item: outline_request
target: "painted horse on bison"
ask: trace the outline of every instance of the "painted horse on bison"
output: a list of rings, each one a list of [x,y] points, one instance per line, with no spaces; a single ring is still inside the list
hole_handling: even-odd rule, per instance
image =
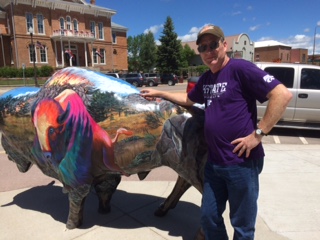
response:
[[[14,161],[21,172],[27,172],[32,165],[36,165],[44,174],[57,179],[63,184],[64,191],[68,193],[69,199],[69,214],[66,227],[72,229],[81,226],[83,219],[83,210],[85,199],[91,188],[95,190],[99,199],[99,213],[106,213],[110,211],[110,200],[120,181],[122,175],[127,176],[137,174],[142,181],[152,169],[162,166],[168,166],[178,173],[178,179],[172,192],[154,214],[161,216],[165,215],[167,211],[175,206],[184,192],[191,186],[196,187],[202,193],[203,169],[206,158],[206,147],[204,140],[202,128],[204,111],[195,107],[187,110],[168,101],[161,99],[149,101],[140,96],[139,90],[124,81],[92,71],[73,67],[63,69],[57,72],[40,88],[23,87],[14,89],[0,96],[0,129],[2,133],[1,142],[10,160]]]

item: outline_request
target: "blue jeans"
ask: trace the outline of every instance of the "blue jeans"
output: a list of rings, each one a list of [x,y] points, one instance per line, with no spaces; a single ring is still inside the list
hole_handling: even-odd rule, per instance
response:
[[[230,220],[234,230],[234,240],[248,240],[254,239],[255,226],[257,213],[257,201],[259,193],[259,174],[261,173],[263,166],[263,159],[258,160],[249,160],[241,164],[229,166],[220,166],[207,162],[205,169],[204,186],[201,210],[201,225],[205,234],[205,240],[227,240],[228,238],[227,233],[222,215],[225,210],[227,201],[229,201],[230,213]]]

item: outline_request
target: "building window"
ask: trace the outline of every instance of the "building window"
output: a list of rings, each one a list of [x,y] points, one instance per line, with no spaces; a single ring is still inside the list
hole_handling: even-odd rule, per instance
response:
[[[60,20],[60,25],[61,35],[64,35],[65,23],[64,18],[61,17]]]
[[[27,32],[29,32],[30,26],[33,30],[34,29],[33,24],[33,15],[30,13],[26,13],[26,18],[27,28]]]
[[[37,16],[38,32],[38,33],[43,34],[44,34],[44,18],[42,14],[38,14]]]
[[[99,39],[104,39],[103,24],[104,23],[100,22],[98,24],[99,33],[98,31],[99,37],[98,35]]]
[[[90,24],[90,30],[94,37],[96,37],[95,28],[95,22],[91,21]]]
[[[71,30],[71,18],[72,17],[68,16],[66,18],[66,28],[67,30]]]
[[[255,61],[260,61],[260,55],[258,54],[256,54]]]
[[[247,42],[247,41],[245,39],[244,44],[245,46]]]
[[[30,63],[36,62],[36,57],[35,54],[36,56],[34,49],[34,45],[31,45],[30,43],[29,48],[29,55]]]
[[[46,63],[47,61],[47,59],[46,48],[40,48],[40,59],[41,63]]]
[[[93,58],[93,63],[96,64],[98,63],[97,58],[97,53],[96,55],[97,49],[95,48],[93,48],[93,54],[92,52]]]
[[[100,49],[99,51],[100,63],[103,64],[105,63],[105,50],[104,49]]]
[[[74,31],[78,31],[78,22],[75,18],[73,21],[73,27]]]
[[[115,45],[117,42],[117,36],[115,32],[112,32],[112,41]]]

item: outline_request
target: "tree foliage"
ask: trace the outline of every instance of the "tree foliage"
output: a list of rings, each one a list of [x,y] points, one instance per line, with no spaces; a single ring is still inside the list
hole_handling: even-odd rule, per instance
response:
[[[181,56],[182,48],[181,41],[177,39],[177,34],[174,30],[174,25],[172,20],[171,17],[167,17],[162,34],[159,40],[161,44],[158,48],[157,61],[157,66],[160,72],[170,73],[174,73],[178,71],[178,70],[181,65]]]
[[[182,50],[182,53],[181,60],[182,58],[181,65],[180,67],[185,68],[191,65],[190,64],[190,63],[193,57],[196,55],[193,49],[192,50],[188,44],[185,44]]]
[[[140,35],[132,37],[133,36],[129,36],[127,40],[128,44],[128,68],[130,72],[135,71],[140,71],[141,67],[140,54],[140,50],[141,50],[143,34],[140,34]]]
[[[183,47],[180,40],[179,41],[178,36],[174,30],[174,25],[171,17],[167,17],[162,34],[159,40],[161,45],[157,47],[154,37],[153,33],[149,31],[147,34],[142,34],[133,37],[131,36],[128,37],[128,68],[130,72],[149,72],[155,67],[162,73],[179,73],[179,69],[183,68],[187,68],[190,64],[191,59],[195,56],[195,52],[187,44]]]
[[[157,56],[156,54],[157,52],[157,47],[155,42],[154,35],[149,31],[148,33],[143,36],[142,41],[140,53],[141,66],[143,71],[146,72],[150,72],[151,69],[156,66],[155,65]]]
[[[156,59],[157,55],[156,54],[157,48],[153,34],[150,32],[146,33],[148,34],[141,34],[137,36],[131,37],[130,35],[128,38],[128,55],[129,71],[134,72],[141,72],[139,71],[147,72],[154,67],[156,63]]]

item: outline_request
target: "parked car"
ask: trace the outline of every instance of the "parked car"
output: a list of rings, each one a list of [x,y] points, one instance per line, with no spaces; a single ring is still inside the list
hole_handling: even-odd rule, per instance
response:
[[[164,84],[168,84],[170,86],[174,86],[177,82],[178,84],[178,77],[174,74],[161,74],[160,77],[161,83]]]
[[[148,86],[153,87],[151,86],[156,86],[160,83],[161,83],[160,79],[160,75],[156,73],[145,73],[143,74],[146,79],[145,85]]]
[[[200,76],[193,76],[189,78],[188,78],[186,91],[187,93],[190,92],[190,91],[195,85],[198,81],[199,77]]]
[[[137,87],[139,87],[143,86],[146,82],[146,78],[140,73],[129,73],[121,75],[122,76],[120,77],[129,83]]]
[[[117,78],[122,78],[119,76],[122,76],[118,73],[105,73],[106,75],[111,76]]]
[[[320,67],[318,66],[303,64],[279,63],[263,63],[259,62],[255,65],[272,75],[283,83],[290,91],[294,96],[288,105],[286,110],[279,122],[276,125],[276,127],[302,129],[307,129],[320,130]],[[262,118],[267,106],[267,102],[262,104],[257,101],[258,119]],[[193,77],[188,79],[187,92],[188,92],[193,88],[199,77]]]
[[[260,68],[272,75],[283,83],[290,91],[294,96],[288,105],[286,110],[280,121],[275,125],[278,127],[304,129],[315,129],[320,130],[320,67],[318,66],[302,64],[278,63],[262,63],[260,62],[255,64]],[[257,101],[258,109],[258,118],[262,118],[263,114],[265,111],[267,103],[261,104]]]

